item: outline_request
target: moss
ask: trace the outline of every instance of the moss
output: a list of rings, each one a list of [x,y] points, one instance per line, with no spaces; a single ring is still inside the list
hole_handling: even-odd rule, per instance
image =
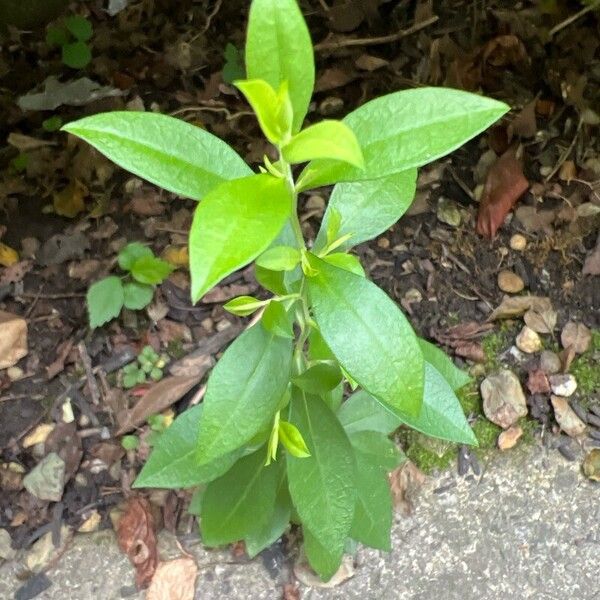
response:
[[[524,417],[518,420],[517,426],[518,424],[524,432],[519,442],[521,444],[527,444],[535,442],[535,436],[536,432],[540,429],[540,423],[532,418]]]
[[[169,342],[167,346],[167,352],[169,356],[175,360],[178,360],[182,358],[187,354],[183,346],[183,343],[181,339],[177,339]]]
[[[479,446],[476,450],[479,454],[496,447],[498,437],[502,430],[501,428],[482,416],[477,419],[472,425],[473,431],[479,443]]]
[[[434,452],[425,448],[418,443],[412,443],[408,448],[405,455],[422,471],[427,474],[431,474],[435,471],[442,471],[448,468],[456,458],[457,454],[456,446],[452,445],[445,453],[440,456]]]
[[[468,384],[456,392],[456,394],[463,410],[467,416],[475,414],[478,415],[482,414],[481,397],[478,388],[477,382],[473,381],[469,384]]]
[[[592,330],[592,338],[589,350],[574,360],[570,369],[570,373],[576,378],[582,401],[585,405],[589,399],[589,396],[595,392],[600,392],[600,369],[598,366],[600,359],[600,330]]]

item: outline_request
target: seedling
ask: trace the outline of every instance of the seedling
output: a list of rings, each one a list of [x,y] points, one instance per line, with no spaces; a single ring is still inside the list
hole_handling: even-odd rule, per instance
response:
[[[49,27],[46,36],[46,41],[49,47],[60,47],[62,55],[62,62],[69,67],[76,69],[81,69],[88,65],[92,58],[91,50],[88,43],[93,34],[93,30],[91,22],[84,17],[75,15],[67,18],[63,23]]]
[[[163,282],[173,270],[172,266],[164,260],[155,257],[151,249],[140,243],[134,242],[122,249],[118,256],[119,267],[126,273],[122,278],[114,275],[105,278],[91,285],[87,294],[87,302],[90,326],[96,328],[118,317],[123,307],[132,310],[140,310],[146,307],[153,299],[155,286]]]
[[[204,486],[200,502],[201,537],[208,547],[243,540],[251,557],[282,535],[291,520],[302,525],[305,552],[311,565],[324,580],[335,574],[350,540],[389,550],[392,509],[387,474],[404,459],[387,435],[403,424],[431,436],[465,444],[477,444],[454,392],[470,380],[441,350],[418,338],[397,305],[369,279],[351,248],[384,232],[400,218],[413,201],[418,167],[449,153],[491,125],[509,109],[500,102],[453,89],[420,88],[392,93],[364,104],[340,121],[327,120],[302,128],[314,88],[314,58],[309,32],[295,0],[252,0],[245,53],[247,80],[234,82],[254,110],[263,132],[279,155],[254,173],[231,147],[202,128],[156,113],[116,112],[87,117],[64,127],[128,170],[172,192],[198,200],[189,240],[192,298],[195,303],[228,275],[254,261],[256,278],[272,295],[266,301],[244,296],[227,303],[227,310],[243,316],[262,309],[260,319],[229,346],[210,375],[202,404],[185,411],[163,434],[136,482],[137,487],[182,488]],[[318,187],[335,184],[315,243],[305,243],[297,214],[298,194]],[[344,401],[347,387],[355,391]]]
[[[123,377],[122,381],[124,387],[128,389],[146,382],[148,377],[154,381],[159,381],[163,376],[163,369],[167,362],[168,358],[164,355],[158,355],[151,346],[145,346],[136,359],[138,360],[127,365],[122,369]]]

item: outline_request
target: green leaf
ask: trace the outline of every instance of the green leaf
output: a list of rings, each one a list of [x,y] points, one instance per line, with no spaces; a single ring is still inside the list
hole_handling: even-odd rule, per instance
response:
[[[374,431],[389,435],[402,425],[402,421],[383,404],[374,399],[373,397],[363,390],[359,390],[353,394],[342,404],[337,413],[337,417],[344,428],[349,435],[361,431]]]
[[[346,434],[333,413],[319,398],[298,391],[292,394],[288,420],[298,428],[312,456],[304,458],[287,457],[289,489],[295,507],[303,525],[313,533],[317,541],[328,549],[331,554],[341,559],[345,542],[352,522],[355,502],[355,490],[354,486],[355,468],[353,452]],[[327,574],[318,571],[322,576]]]
[[[292,378],[292,382],[301,389],[311,394],[319,395],[332,390],[342,381],[342,374],[338,364],[335,362],[318,362],[300,374]]]
[[[239,316],[248,316],[263,306],[269,304],[269,300],[261,301],[251,296],[239,296],[227,302],[223,307],[224,309],[232,314]]]
[[[86,18],[81,16],[76,15],[70,17],[65,20],[65,25],[68,31],[78,40],[82,42],[86,42],[92,37],[93,31],[92,23]]]
[[[486,129],[510,109],[506,104],[485,97],[454,89],[426,87],[397,92],[374,99],[347,115],[343,120],[354,132],[362,149],[365,162],[364,170],[337,161],[321,160],[311,162],[299,178],[298,187],[302,190],[342,181],[356,181],[380,178],[427,164],[451,152]]]
[[[58,131],[61,127],[63,123],[62,118],[58,115],[54,115],[43,121],[42,124],[43,129],[47,132],[53,132]]]
[[[89,64],[92,58],[91,50],[85,42],[79,41],[66,44],[62,47],[62,61],[65,65],[75,69],[79,69],[83,68]]]
[[[115,318],[119,316],[124,303],[124,292],[121,280],[115,276],[110,276],[91,285],[88,290],[86,298],[89,315],[90,325],[92,329],[99,327]]]
[[[360,169],[365,165],[361,149],[355,136],[351,129],[341,121],[331,120],[326,120],[308,127],[297,134],[282,148],[283,157],[291,164],[303,163],[315,159],[333,159],[347,163]]]
[[[153,257],[154,255],[150,248],[139,242],[133,242],[126,245],[118,254],[118,263],[121,269],[126,271],[130,271],[133,265],[139,258],[146,257]]]
[[[250,441],[252,437],[270,422],[288,385],[292,358],[292,341],[265,331],[260,323],[243,332],[228,348],[212,372],[208,382],[203,404],[205,409],[197,446],[199,463],[203,464],[226,454]]]
[[[284,421],[279,421],[279,439],[287,451],[293,456],[299,458],[309,457],[310,453],[302,436],[296,426],[291,423]]]
[[[292,506],[287,487],[287,479],[282,475],[279,489],[276,498],[274,510],[266,525],[254,529],[245,537],[246,552],[249,557],[253,558],[260,552],[272,544],[283,535],[289,524]]]
[[[414,415],[419,413],[423,394],[423,360],[417,339],[409,323],[394,302],[376,285],[364,278],[330,265],[311,254],[307,254],[311,266],[318,271],[318,275],[307,279],[308,290],[317,323],[322,336],[345,371],[362,387],[381,401],[401,412]]]
[[[263,313],[261,321],[264,328],[275,335],[291,339],[294,337],[293,332],[293,322],[289,313],[285,308],[282,302],[271,301]]]
[[[278,89],[283,82],[287,81],[294,114],[293,123],[293,132],[299,131],[308,109],[313,90],[315,73],[314,58],[310,35],[302,14],[295,0],[253,0],[250,10],[245,57],[248,79],[262,79],[269,83],[274,89]]]
[[[46,42],[49,47],[56,46],[61,47],[69,43],[70,37],[66,29],[63,27],[52,26],[47,29],[46,38]]]
[[[357,453],[364,455],[368,461],[381,470],[385,472],[389,472],[393,470],[405,460],[405,456],[389,438],[384,434],[374,431],[359,431],[349,434],[350,442]]]
[[[290,134],[291,126],[291,105],[287,111],[284,104],[290,100],[284,85],[283,93],[277,93],[270,84],[260,78],[233,82],[235,86],[243,93],[256,115],[261,129],[269,141],[274,144],[278,144]]]
[[[131,310],[141,310],[151,303],[154,295],[154,290],[153,286],[134,282],[129,282],[124,284],[123,288],[124,292],[124,307]]]
[[[320,577],[324,581],[328,581],[337,571],[341,564],[344,553],[344,545],[332,547],[329,543],[323,542],[312,533],[307,527],[303,526],[304,552],[309,563],[313,569]]]
[[[275,246],[267,250],[256,259],[256,265],[268,270],[277,271],[289,271],[294,269],[300,262],[300,251],[296,248],[288,246]]]
[[[431,343],[423,339],[419,338],[419,342],[424,359],[439,372],[454,391],[458,390],[472,381],[471,377],[464,371],[455,366],[451,359],[440,349]]]
[[[198,200],[225,181],[247,176],[252,172],[236,152],[223,141],[202,129],[172,117],[155,113],[122,111],[97,114],[68,124],[62,129],[79,137],[89,143],[110,159],[125,169],[157,185],[177,194]]]
[[[469,426],[460,403],[454,392],[446,380],[433,366],[425,362],[425,385],[422,408],[420,414],[416,417],[394,411],[397,416],[407,425],[429,436],[463,444],[478,445],[475,435]]]
[[[134,279],[141,283],[154,285],[162,283],[175,268],[169,263],[153,256],[142,256],[135,261],[131,267],[130,272]]]
[[[353,235],[339,247],[346,250],[358,244],[376,237],[390,228],[405,212],[410,206],[415,196],[417,171],[411,169],[375,180],[339,184],[334,187],[319,231],[314,246],[317,252],[330,244],[328,231],[332,223],[336,223],[336,238],[348,234]]]
[[[208,546],[218,546],[244,539],[258,528],[267,524],[274,511],[276,496],[283,466],[282,461],[273,462],[268,467],[264,465],[265,451],[263,447],[254,453],[242,458],[224,475],[208,485],[203,495],[200,513],[201,521],[202,541]]]
[[[236,80],[243,79],[245,76],[245,69],[243,63],[243,56],[236,46],[229,42],[226,46],[224,52],[225,63],[222,70],[222,78],[225,83],[231,84]]]
[[[124,450],[135,450],[139,447],[140,443],[139,438],[135,435],[126,435],[121,438],[121,444]]]
[[[164,488],[168,489],[189,488],[213,480],[229,470],[239,457],[240,453],[236,451],[204,465],[199,465],[197,459],[197,439],[202,419],[202,415],[204,407],[200,404],[185,411],[161,434],[142,470],[135,481],[133,487],[140,488]]]
[[[329,254],[323,257],[324,261],[334,266],[352,273],[361,277],[365,277],[365,272],[359,260],[356,256],[349,254],[340,252],[338,253]]]
[[[226,276],[253,260],[269,246],[283,227],[291,212],[291,197],[285,181],[266,174],[260,174],[225,183],[206,196],[196,209],[190,233],[189,245],[192,286],[192,298],[195,303],[210,289]]]

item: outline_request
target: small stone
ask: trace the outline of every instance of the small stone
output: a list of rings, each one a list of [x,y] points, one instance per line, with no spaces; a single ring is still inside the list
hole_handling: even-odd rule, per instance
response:
[[[514,234],[510,239],[509,244],[511,249],[518,251],[522,251],[526,248],[527,244],[527,240],[525,236],[521,234]]]
[[[594,481],[600,481],[600,449],[592,449],[586,456],[583,463],[583,471],[586,476],[590,479]]]
[[[462,217],[457,205],[452,201],[441,196],[438,202],[436,215],[439,221],[453,227],[458,227],[461,223]]]
[[[42,536],[32,547],[26,556],[24,561],[28,569],[32,572],[36,573],[41,571],[55,559],[63,553],[70,537],[70,528],[63,524],[60,531],[60,543],[56,548],[53,541],[53,532],[49,531]]]
[[[516,423],[518,419],[527,415],[527,409],[526,400],[519,379],[511,370],[502,370],[497,373],[486,377],[482,382],[480,387],[483,400],[483,407],[484,413],[489,420],[506,430]]]
[[[379,248],[386,249],[390,248],[390,243],[389,239],[385,237],[382,237],[377,240],[377,244]]]
[[[552,392],[558,396],[569,397],[577,390],[577,382],[574,376],[570,374],[556,374],[550,376],[549,380]]]
[[[524,283],[522,279],[518,275],[511,271],[505,270],[499,271],[497,282],[500,289],[506,293],[515,294],[523,290],[524,288]]]
[[[526,325],[525,325],[517,336],[516,341],[516,345],[523,353],[531,354],[540,351],[542,348],[542,341],[539,335],[533,330]]]
[[[11,560],[15,557],[16,553],[12,546],[12,540],[10,535],[6,529],[0,528],[0,559]]]
[[[77,531],[81,533],[90,533],[98,530],[101,522],[101,515],[97,510],[93,510],[80,526]]]
[[[8,368],[6,372],[9,379],[14,382],[19,380],[23,378],[24,376],[24,370],[19,367],[14,366],[9,368]]]
[[[27,321],[20,316],[0,310],[0,369],[6,369],[13,366],[28,353],[27,336]]]
[[[541,354],[540,359],[540,369],[545,373],[549,375],[557,373],[561,370],[561,362],[560,358],[557,354],[553,352],[548,350],[544,350]]]
[[[24,477],[23,482],[24,487],[34,496],[42,500],[47,500],[57,502],[62,498],[65,481],[65,463],[61,457],[53,451],[45,457]]]
[[[576,437],[584,433],[586,426],[584,422],[579,418],[570,406],[568,400],[559,396],[552,395],[551,400],[554,411],[555,418],[560,427],[565,433],[571,437]]]
[[[45,442],[49,434],[54,430],[55,426],[53,423],[43,423],[38,425],[35,429],[24,438],[22,444],[23,448],[28,448],[36,445]]]
[[[501,450],[507,450],[513,448],[524,433],[521,427],[517,425],[515,425],[504,431],[499,435],[498,440],[498,448]]]
[[[591,332],[583,323],[570,322],[566,324],[561,333],[561,342],[564,348],[572,347],[576,354],[582,354],[589,349],[591,342]]]

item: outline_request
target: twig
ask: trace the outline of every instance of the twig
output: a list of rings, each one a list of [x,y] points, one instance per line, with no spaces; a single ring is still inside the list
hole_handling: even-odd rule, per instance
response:
[[[370,38],[364,38],[344,39],[332,42],[325,42],[315,45],[314,50],[318,52],[338,49],[346,47],[379,45],[398,41],[408,36],[418,32],[427,27],[435,23],[439,20],[439,16],[435,15],[406,29],[390,35]]]
[[[244,116],[254,116],[254,113],[250,111],[243,111],[232,113],[225,107],[194,106],[187,107],[184,107],[170,113],[170,116],[176,116],[190,112],[208,112],[225,113],[227,122],[228,121]]]
[[[56,294],[22,293],[18,293],[20,294],[15,294],[17,297],[39,299],[47,299],[51,300],[58,299],[67,299],[81,297],[85,297],[86,295],[82,293],[68,293]]]
[[[577,129],[569,146],[563,153],[559,158],[557,162],[551,172],[546,176],[545,181],[549,182],[552,178],[559,170],[570,154],[575,146],[577,140],[583,123],[583,119],[580,119],[578,124]]]
[[[96,381],[94,375],[91,362],[91,359],[89,355],[84,341],[81,341],[78,345],[78,350],[84,367],[89,390],[94,404],[99,406],[100,402],[100,392]]]
[[[585,7],[581,10],[559,23],[555,26],[549,31],[549,37],[552,37],[562,30],[576,21],[586,14],[600,7],[600,2],[595,2]]]
[[[209,15],[207,17],[205,25],[201,33],[205,33],[209,28],[213,19],[217,14],[221,8],[223,0],[217,0],[213,9]]]
[[[325,12],[327,13],[331,10],[327,3],[326,4],[325,0],[318,0],[319,3]]]

